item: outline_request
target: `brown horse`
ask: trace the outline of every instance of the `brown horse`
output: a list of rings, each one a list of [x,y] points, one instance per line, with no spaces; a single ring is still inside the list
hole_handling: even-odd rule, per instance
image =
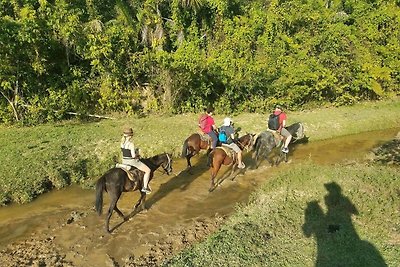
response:
[[[210,153],[208,158],[211,172],[211,184],[209,190],[210,192],[214,190],[216,185],[215,182],[215,178],[218,172],[222,165],[233,165],[230,175],[232,181],[235,178],[233,174],[238,163],[237,160],[236,154],[228,148],[222,147],[218,147]],[[241,149],[242,151],[246,149],[247,151],[252,149],[255,134],[246,134],[238,139],[236,143]]]
[[[107,215],[105,225],[106,231],[110,233],[109,222],[113,211],[115,210],[119,216],[125,220],[129,219],[129,216],[125,217],[123,213],[117,208],[117,203],[123,191],[124,192],[139,190],[141,197],[135,205],[134,211],[145,209],[144,208],[146,193],[140,191],[143,185],[144,172],[134,168],[133,172],[133,180],[130,180],[126,172],[120,168],[112,168],[105,173],[102,177],[100,177],[96,184],[96,200],[95,205],[97,213],[100,215],[102,214],[103,198],[103,191],[108,192],[110,197],[110,204]],[[149,183],[153,177],[155,170],[162,166],[165,172],[168,174],[172,172],[172,160],[171,155],[167,153],[163,153],[150,158],[142,159],[140,160],[150,168],[151,171]]]
[[[183,145],[181,157],[186,158],[187,162],[187,168],[193,167],[192,166],[190,160],[193,156],[197,155],[200,151],[201,150],[206,150],[207,148],[207,156],[210,152],[211,150],[211,146],[212,140],[210,139],[212,138],[207,135],[205,136],[209,139],[202,138],[202,137],[199,133],[195,133],[191,135],[185,140]]]

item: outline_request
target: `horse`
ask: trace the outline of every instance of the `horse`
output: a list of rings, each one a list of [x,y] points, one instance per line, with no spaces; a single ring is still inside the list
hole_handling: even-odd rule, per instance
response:
[[[279,134],[274,134],[271,130],[267,130],[260,133],[256,138],[254,145],[253,158],[257,162],[260,157],[263,157],[267,159],[271,151],[276,147],[280,148],[283,143]],[[304,132],[304,128],[303,123],[297,122],[285,128],[292,134],[291,144],[297,142],[301,140],[308,141],[308,137],[305,136]],[[287,153],[283,153],[281,150],[279,157],[274,164],[278,165],[281,161],[283,157],[287,163]],[[273,165],[273,160],[268,161]]]
[[[187,162],[187,167],[188,169],[192,167],[190,160],[193,156],[197,155],[200,151],[201,150],[206,150],[207,148],[207,155],[209,154],[212,149],[211,148],[212,138],[207,135],[207,139],[202,138],[202,136],[198,133],[194,133],[188,137],[184,142],[183,144],[181,156],[182,158],[186,158]]]
[[[211,174],[211,184],[209,189],[209,193],[215,189],[215,178],[218,172],[222,165],[228,165],[233,164],[232,169],[230,175],[232,180],[235,178],[232,176],[235,170],[235,168],[238,164],[237,159],[233,151],[230,153],[226,151],[230,151],[230,148],[217,147],[209,154],[208,161],[208,165],[210,166]],[[246,149],[248,151],[252,149],[255,134],[249,133],[241,137],[240,137],[236,143],[242,151]]]
[[[133,180],[129,179],[128,175],[125,170],[115,167],[108,170],[104,175],[100,177],[96,183],[96,196],[95,207],[98,215],[102,215],[103,199],[103,191],[109,192],[110,200],[110,205],[107,214],[105,225],[106,232],[111,233],[109,226],[109,222],[113,211],[115,210],[120,217],[125,221],[129,219],[129,216],[125,217],[123,213],[118,209],[117,204],[122,192],[126,192],[139,190],[140,193],[140,198],[134,207],[134,211],[140,211],[145,208],[144,203],[145,203],[146,193],[140,191],[143,186],[143,182],[144,172],[143,172],[136,168],[131,169],[131,173],[133,173]],[[153,177],[155,171],[161,166],[168,175],[172,172],[172,161],[171,154],[167,153],[163,153],[149,158],[139,159],[150,168],[151,171],[149,183]]]

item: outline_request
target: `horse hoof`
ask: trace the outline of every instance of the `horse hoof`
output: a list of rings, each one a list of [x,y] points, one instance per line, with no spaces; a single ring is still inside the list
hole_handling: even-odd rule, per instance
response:
[[[148,211],[148,209],[144,208],[143,207],[140,211],[141,214],[146,214]]]

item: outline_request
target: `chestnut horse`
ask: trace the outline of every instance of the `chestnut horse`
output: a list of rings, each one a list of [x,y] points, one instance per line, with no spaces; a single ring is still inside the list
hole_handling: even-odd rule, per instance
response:
[[[235,168],[238,164],[236,155],[232,157],[231,155],[227,154],[226,149],[230,150],[230,148],[217,147],[216,149],[209,154],[208,162],[209,162],[211,173],[211,184],[209,190],[210,192],[214,190],[216,185],[215,182],[215,178],[218,172],[222,165],[233,165],[230,175],[232,181],[236,177],[232,176],[234,174]],[[246,134],[238,139],[236,143],[240,148],[243,152],[244,149],[248,150],[252,149],[253,143],[254,138],[255,134]],[[233,151],[230,153],[234,153]]]
[[[184,141],[181,157],[186,158],[187,162],[187,168],[193,167],[192,166],[190,160],[193,156],[197,155],[200,151],[201,150],[206,150],[207,148],[207,155],[210,153],[212,140],[207,134],[204,134],[208,137],[205,141],[199,133],[195,133],[191,135]]]
[[[115,210],[119,216],[125,220],[129,219],[129,216],[125,217],[123,213],[117,208],[117,203],[122,193],[132,191],[139,190],[141,196],[140,198],[134,207],[134,211],[140,210],[144,209],[144,205],[146,196],[146,193],[140,191],[143,186],[143,182],[144,172],[137,169],[131,170],[133,174],[133,180],[129,179],[126,171],[120,168],[112,168],[106,172],[103,176],[99,178],[96,184],[96,200],[95,205],[97,213],[100,215],[102,214],[103,200],[103,191],[108,192],[110,197],[110,204],[106,219],[105,227],[107,232],[110,233],[109,222],[113,211]],[[149,183],[153,177],[155,170],[162,166],[165,172],[169,175],[172,171],[172,163],[171,154],[165,153],[148,158],[142,159],[140,160],[149,167],[151,171]]]

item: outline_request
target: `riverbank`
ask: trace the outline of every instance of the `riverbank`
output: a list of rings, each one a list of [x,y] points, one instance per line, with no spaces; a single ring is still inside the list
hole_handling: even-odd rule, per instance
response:
[[[320,260],[326,258],[339,265],[350,262],[352,266],[397,266],[399,250],[399,200],[397,191],[399,184],[396,167],[389,167],[385,164],[392,161],[398,153],[386,153],[386,147],[396,148],[399,144],[389,140],[399,131],[392,129],[381,132],[369,132],[302,144],[292,151],[289,163],[271,169],[265,161],[257,170],[249,169],[232,182],[226,181],[212,194],[208,193],[209,174],[203,157],[195,157],[196,167],[193,174],[181,173],[172,177],[159,174],[152,184],[153,192],[147,200],[148,211],[137,215],[117,228],[111,236],[104,233],[104,215],[99,217],[91,207],[94,196],[94,190],[66,190],[69,194],[54,191],[27,205],[5,207],[1,216],[3,224],[1,233],[4,249],[0,251],[0,261],[5,266],[156,266],[164,265],[169,266],[303,266],[330,265]],[[129,211],[138,196],[137,192],[124,194],[119,204],[120,209],[125,213]],[[351,255],[364,255],[373,265],[357,265],[356,258]],[[186,166],[184,159],[176,159],[174,165],[177,172]],[[112,226],[120,224],[122,220],[114,214]],[[372,148],[376,148],[375,157],[369,155]],[[245,161],[251,163],[250,155],[246,153]],[[374,157],[379,160],[378,164],[371,162]]]
[[[94,181],[119,159],[119,142],[122,129],[127,126],[134,127],[134,139],[144,157],[164,152],[172,152],[176,158],[180,154],[183,140],[192,133],[197,131],[197,122],[198,114],[186,114],[171,117],[129,118],[81,123],[76,121],[32,127],[10,127],[0,126],[0,159],[2,163],[0,167],[0,204],[30,202],[38,196],[53,189],[59,189],[74,183],[86,188],[93,188]],[[375,102],[367,102],[345,107],[316,109],[305,111],[288,112],[288,123],[300,121],[304,123],[310,142],[325,139],[362,132],[396,127],[400,126],[400,100],[395,100]],[[265,129],[267,114],[241,114],[237,116],[231,116],[235,122],[236,127],[241,127],[243,132],[258,133]],[[217,114],[215,117],[217,124],[221,124],[225,114]]]
[[[400,182],[398,174],[399,169],[380,165],[359,164],[355,162],[347,165],[321,166],[310,163],[297,165],[269,180],[253,194],[248,204],[240,207],[236,211],[217,232],[208,237],[204,242],[198,244],[165,262],[164,266],[372,266],[399,266],[400,244],[399,194]]]
[[[369,260],[382,257],[387,265],[375,264],[371,266],[396,266],[399,246],[397,229],[399,204],[396,189],[399,185],[396,179],[397,170],[386,165],[399,166],[400,162],[393,156],[398,155],[399,139],[392,140],[398,130],[375,131],[299,145],[291,152],[290,163],[271,168],[266,162],[257,169],[248,169],[233,182],[227,180],[212,194],[208,193],[209,176],[204,157],[196,158],[192,175],[184,172],[174,177],[159,174],[152,182],[153,192],[146,201],[149,211],[140,213],[125,223],[114,214],[111,225],[118,226],[111,236],[104,233],[104,216],[97,216],[91,206],[94,199],[94,190],[81,190],[76,186],[60,191],[53,191],[26,205],[13,205],[0,210],[1,229],[0,234],[0,262],[9,267],[30,266],[162,266],[231,266],[236,264],[255,266],[265,265],[272,266],[313,266],[319,257],[347,258],[346,262],[354,262],[356,253],[347,247],[343,250],[336,249],[344,244],[350,244]],[[131,210],[134,201],[138,196],[137,191],[124,194],[118,206],[125,214]],[[185,166],[185,159],[175,159],[175,166],[179,169]],[[246,153],[245,160],[251,166],[251,160]],[[326,255],[323,248],[336,253]],[[330,199],[340,204],[332,207]],[[320,216],[314,218],[310,213]],[[362,266],[356,263],[350,266]],[[343,262],[336,261],[338,266]]]

